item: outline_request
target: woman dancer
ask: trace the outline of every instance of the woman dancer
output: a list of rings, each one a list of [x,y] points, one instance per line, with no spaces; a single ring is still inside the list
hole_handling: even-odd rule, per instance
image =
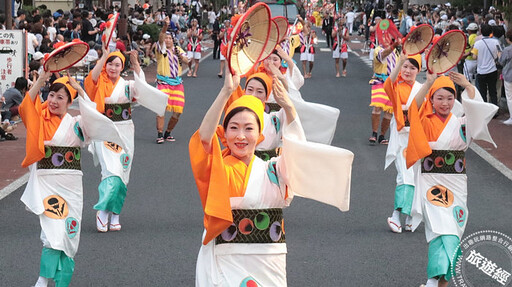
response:
[[[255,97],[243,96],[236,100],[227,108],[222,127],[217,127],[223,109],[239,81],[238,75],[233,77],[226,70],[226,78],[224,86],[205,116],[199,130],[192,136],[189,146],[192,168],[205,213],[203,244],[199,253],[196,269],[196,286],[286,286],[286,247],[283,226],[282,208],[290,204],[295,190],[295,183],[300,186],[300,177],[294,176],[290,160],[297,162],[293,152],[293,140],[290,139],[290,149],[281,156],[265,162],[254,156],[254,150],[262,135],[261,131],[264,127],[262,102]],[[297,136],[299,142],[306,144],[293,105],[287,96],[283,85],[274,77],[273,87],[275,99],[286,111],[285,134],[285,149],[288,145],[288,139]],[[338,149],[328,153],[332,156],[340,157],[335,161],[350,165],[352,153]],[[343,178],[341,185],[343,191],[347,191],[347,167],[346,165],[342,176],[324,178],[313,184],[323,184],[325,180],[330,180]],[[226,150],[220,150],[219,139],[225,144]],[[343,209],[348,208],[346,201],[342,200]],[[323,160],[327,160],[328,156],[324,154]],[[326,190],[320,187],[321,193]],[[320,159],[316,153],[316,160]]]
[[[201,52],[202,48],[201,43],[203,37],[202,33],[204,32],[198,26],[198,19],[191,19],[191,27],[187,31],[187,37],[188,41],[187,50],[187,56],[189,60],[188,65],[189,70],[187,74],[188,77],[192,77],[196,78],[201,57]],[[194,69],[192,72],[192,62],[195,62]]]
[[[51,72],[43,72],[25,97],[20,107],[20,114],[27,129],[26,156],[21,165],[30,169],[30,178],[21,199],[29,210],[39,216],[41,228],[41,239],[43,246],[40,262],[40,272],[35,287],[43,287],[47,286],[49,279],[53,279],[58,287],[69,285],[74,269],[74,258],[79,244],[83,203],[82,174],[80,163],[81,153],[80,147],[85,146],[90,139],[101,140],[108,140],[122,143],[119,133],[113,123],[95,110],[94,103],[88,101],[84,91],[73,78],[63,77],[56,80],[50,87],[47,101],[41,105],[38,93],[50,76]],[[81,116],[72,117],[67,111],[78,91],[80,98],[80,105]]]
[[[425,229],[426,239],[429,244],[427,272],[428,278],[426,287],[439,286],[447,286],[452,274],[453,260],[462,236],[467,223],[468,212],[467,203],[467,179],[465,165],[465,151],[473,140],[484,140],[493,143],[486,125],[499,108],[495,105],[483,102],[482,98],[475,88],[462,74],[450,72],[449,77],[427,74],[427,80],[417,94],[409,109],[410,131],[406,156],[407,168],[417,163],[416,174],[416,189],[412,212],[412,229],[415,230],[421,221],[425,221]],[[456,94],[454,83],[465,89],[461,96],[465,116],[460,118],[451,113],[455,102]]]
[[[92,71],[86,78],[84,82],[85,89],[90,98],[97,104],[97,110],[113,121],[120,131],[126,146],[122,146],[111,142],[93,142],[89,148],[94,157],[96,163],[100,162],[102,170],[102,180],[98,187],[99,193],[99,199],[94,209],[98,210],[96,217],[97,230],[100,232],[115,231],[121,230],[121,225],[119,221],[119,215],[122,209],[126,195],[130,172],[133,159],[134,145],[134,126],[131,116],[131,102],[135,99],[143,106],[155,112],[160,116],[164,115],[168,100],[167,95],[147,84],[137,58],[137,51],[129,52],[131,66],[134,70],[134,81],[126,81],[119,75],[124,67],[125,59],[124,55],[118,51],[108,54],[105,49],[102,56]],[[108,224],[110,215],[110,226]]]
[[[391,121],[390,134],[390,141],[387,149],[385,167],[386,169],[394,160],[397,171],[394,207],[393,215],[387,219],[388,225],[393,233],[402,233],[402,226],[400,220],[400,213],[405,214],[406,216],[404,231],[411,231],[412,226],[410,214],[414,197],[414,173],[412,168],[407,169],[404,154],[407,146],[409,134],[409,122],[407,116],[407,111],[417,93],[421,87],[420,83],[416,82],[416,77],[421,69],[421,55],[408,56],[402,52],[398,62],[390,75],[386,80],[384,84],[384,89],[392,103],[394,116]]]

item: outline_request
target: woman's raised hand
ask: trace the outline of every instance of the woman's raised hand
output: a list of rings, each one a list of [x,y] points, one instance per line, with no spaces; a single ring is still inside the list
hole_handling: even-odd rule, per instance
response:
[[[226,65],[225,69],[225,73],[226,77],[225,76],[224,84],[223,88],[230,94],[234,91],[236,90],[240,83],[240,76],[236,73],[233,75],[230,70],[229,65]]]
[[[70,75],[69,71],[66,71],[69,83],[70,84],[72,88],[74,88],[81,97],[84,97],[85,95],[85,93],[83,89],[74,78]]]

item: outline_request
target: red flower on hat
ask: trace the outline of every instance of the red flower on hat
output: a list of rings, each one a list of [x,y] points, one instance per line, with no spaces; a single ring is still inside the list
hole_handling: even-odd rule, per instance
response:
[[[108,21],[110,22],[106,22],[106,28],[110,28],[112,24],[112,22]]]
[[[44,54],[44,62],[46,62],[49,57],[49,53],[45,53],[47,54]]]
[[[106,23],[104,22],[102,23],[101,23],[99,27],[100,31],[103,31],[106,27]]]
[[[65,42],[58,42],[54,44],[53,47],[55,49],[57,49],[62,46],[66,44]]]

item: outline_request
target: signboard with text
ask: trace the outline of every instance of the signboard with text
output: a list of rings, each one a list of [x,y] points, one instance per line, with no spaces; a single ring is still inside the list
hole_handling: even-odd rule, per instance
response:
[[[1,93],[11,87],[13,87],[17,77],[24,77],[24,73],[26,54],[25,48],[26,34],[21,30],[0,30],[0,93]]]

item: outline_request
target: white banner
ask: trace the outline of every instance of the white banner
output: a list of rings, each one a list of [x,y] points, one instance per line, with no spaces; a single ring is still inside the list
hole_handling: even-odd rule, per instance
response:
[[[25,60],[26,54],[25,48],[26,36],[22,30],[0,30],[0,95],[9,88],[13,87],[17,77],[24,77]]]

